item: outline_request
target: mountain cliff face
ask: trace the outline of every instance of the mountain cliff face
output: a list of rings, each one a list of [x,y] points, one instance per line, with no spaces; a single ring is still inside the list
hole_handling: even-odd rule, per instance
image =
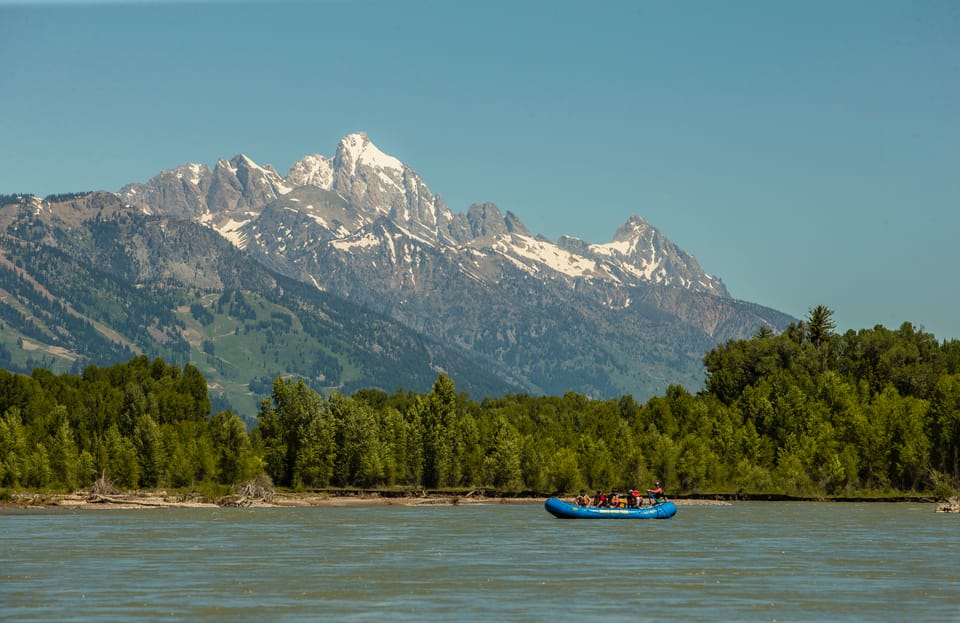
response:
[[[554,242],[531,233],[514,213],[502,214],[494,204],[475,204],[464,213],[453,213],[416,172],[395,157],[385,154],[362,133],[343,137],[331,159],[315,153],[296,162],[285,177],[243,155],[218,162],[213,170],[202,164],[187,164],[160,173],[146,183],[126,185],[115,196],[115,205],[90,217],[102,223],[122,218],[144,218],[144,229],[194,226],[196,231],[216,232],[234,248],[230,255],[203,244],[203,253],[184,236],[173,249],[144,238],[131,259],[129,250],[122,255],[141,272],[127,274],[132,283],[161,280],[216,293],[226,290],[220,272],[206,269],[217,257],[252,263],[265,280],[287,279],[390,319],[429,341],[453,349],[509,386],[533,393],[556,394],[575,390],[598,398],[631,393],[643,399],[677,383],[696,389],[702,381],[702,355],[720,341],[750,336],[762,325],[778,331],[793,319],[772,309],[732,299],[720,279],[705,272],[693,256],[675,245],[639,216],[630,217],[607,244],[590,244],[569,236]],[[35,211],[70,212],[66,204],[41,202]],[[100,253],[116,253],[107,238]],[[47,218],[50,235],[56,238],[56,224]]]

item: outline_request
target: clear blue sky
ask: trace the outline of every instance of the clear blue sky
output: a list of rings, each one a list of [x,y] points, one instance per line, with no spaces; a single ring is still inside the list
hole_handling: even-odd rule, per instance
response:
[[[563,234],[604,243],[631,214],[641,215],[724,280],[732,295],[801,317],[819,303],[832,308],[840,330],[913,323],[943,339],[960,338],[960,3],[951,0],[617,2],[392,0],[296,2],[0,2],[0,193],[45,194],[96,189],[114,190],[185,162],[208,163],[242,153],[285,174],[292,163],[307,154],[333,155],[339,137],[362,129],[383,150],[411,165],[459,213],[474,202],[489,201],[518,215],[531,230],[555,240]]]

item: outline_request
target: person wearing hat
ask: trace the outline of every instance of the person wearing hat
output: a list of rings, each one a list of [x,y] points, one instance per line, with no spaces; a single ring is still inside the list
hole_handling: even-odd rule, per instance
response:
[[[653,504],[657,504],[665,500],[665,494],[661,482],[657,481],[654,489],[648,489],[647,492],[648,495],[651,499]]]

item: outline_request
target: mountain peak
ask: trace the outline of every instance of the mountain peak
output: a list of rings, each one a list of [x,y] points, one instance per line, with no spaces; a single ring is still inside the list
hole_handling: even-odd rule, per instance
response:
[[[235,173],[242,170],[251,171],[259,171],[270,177],[275,177],[279,178],[279,174],[275,170],[272,165],[261,166],[251,158],[243,153],[235,155],[230,161],[218,160],[218,166],[222,161],[225,166]]]
[[[199,186],[202,180],[210,177],[211,173],[208,165],[195,163],[186,163],[175,168],[172,173],[177,179],[186,180],[195,185]]]
[[[647,232],[652,228],[648,222],[642,217],[638,215],[631,215],[625,223],[618,228],[613,237],[613,242],[619,242],[628,241],[635,238],[639,235]]]
[[[348,169],[351,175],[355,174],[357,165],[364,165],[376,169],[391,169],[399,171],[403,171],[403,165],[400,160],[381,151],[369,138],[364,132],[357,132],[346,136],[341,139],[338,145],[336,158]]]
[[[315,186],[328,190],[332,188],[333,170],[332,159],[318,154],[303,157],[292,165],[286,179],[288,183],[295,187],[308,185]]]

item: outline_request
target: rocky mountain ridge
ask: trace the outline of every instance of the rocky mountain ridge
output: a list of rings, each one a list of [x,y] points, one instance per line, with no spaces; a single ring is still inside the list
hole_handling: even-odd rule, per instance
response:
[[[606,244],[591,244],[566,236],[556,243],[531,234],[515,214],[503,215],[493,203],[475,204],[465,213],[454,214],[415,171],[394,157],[382,153],[363,132],[341,138],[333,159],[315,153],[294,163],[286,177],[281,177],[271,165],[261,166],[244,154],[218,162],[212,171],[204,164],[188,164],[162,172],[144,184],[129,184],[118,192],[123,201],[148,213],[189,218],[208,224],[241,248],[247,248],[251,234],[266,229],[256,223],[269,208],[299,212],[315,221],[314,236],[342,249],[373,245],[373,239],[366,229],[384,217],[400,228],[401,235],[462,254],[470,250],[514,263],[534,275],[548,271],[574,279],[599,279],[626,286],[646,284],[670,285],[730,297],[721,280],[704,272],[693,256],[679,248],[638,215],[631,216]],[[326,190],[333,195],[297,193],[291,191],[304,188]]]
[[[160,173],[147,182],[125,186],[115,195],[125,209],[165,223],[182,220],[216,231],[242,253],[270,271],[388,317],[429,340],[463,351],[480,368],[494,372],[506,383],[532,393],[581,392],[599,398],[631,393],[643,398],[679,383],[695,389],[702,381],[702,355],[716,343],[753,334],[761,325],[779,331],[793,319],[777,311],[731,298],[721,280],[703,271],[693,256],[675,245],[640,216],[631,216],[606,244],[592,244],[567,236],[555,242],[531,233],[516,215],[488,203],[473,204],[465,213],[453,213],[412,168],[377,148],[364,133],[344,136],[332,158],[313,153],[294,163],[286,177],[242,154],[214,165],[186,164]],[[183,288],[217,288],[186,257],[174,278]],[[145,263],[171,265],[151,256],[153,248],[138,249]],[[62,203],[47,208],[68,212]]]

